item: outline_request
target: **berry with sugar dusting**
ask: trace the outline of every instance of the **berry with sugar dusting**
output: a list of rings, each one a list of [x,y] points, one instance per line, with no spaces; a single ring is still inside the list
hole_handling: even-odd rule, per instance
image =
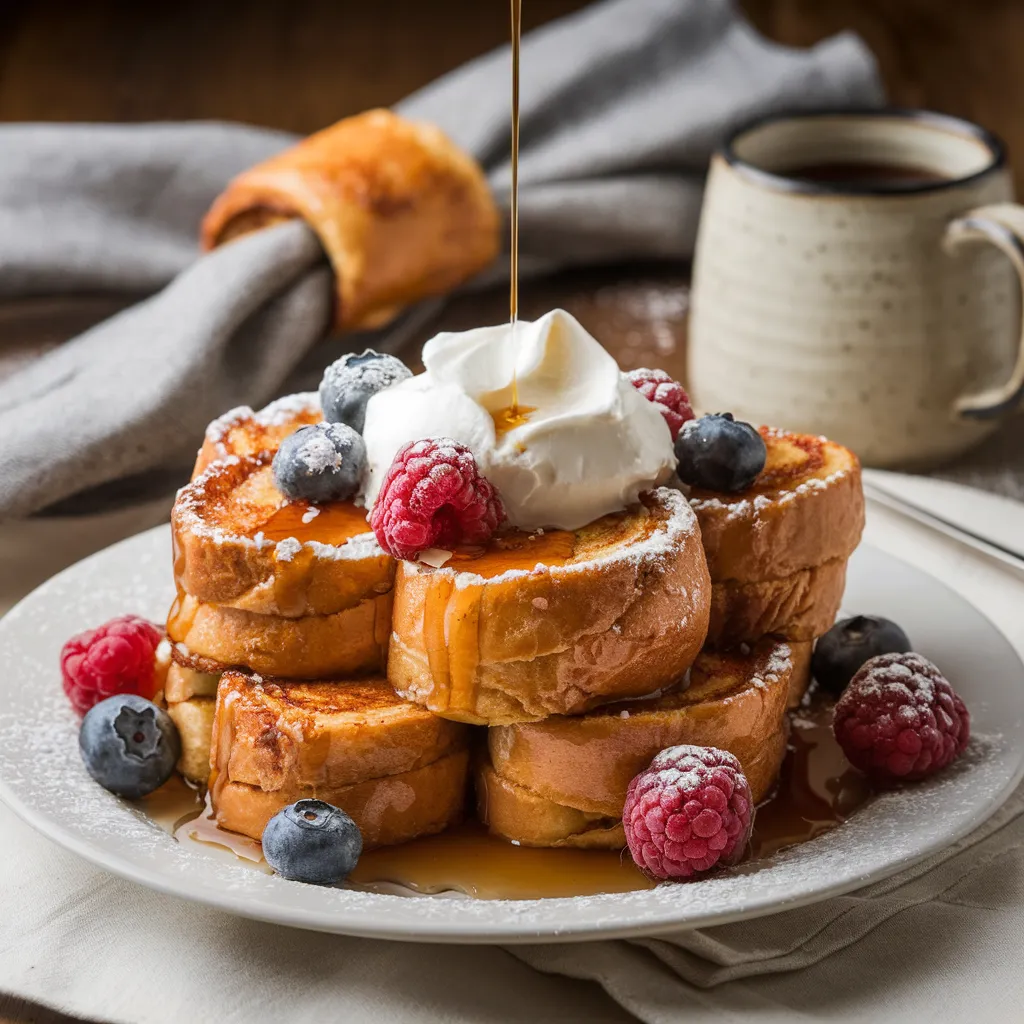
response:
[[[639,368],[628,372],[627,377],[633,387],[658,408],[669,428],[674,441],[677,437],[684,423],[694,418],[694,414],[689,397],[682,385],[660,369]]]
[[[111,620],[98,628],[75,635],[64,644],[61,654],[61,670],[64,691],[76,711],[82,716],[99,702],[113,695],[134,694],[151,700],[157,687],[155,651],[164,634],[153,623],[133,615],[125,615]]]
[[[405,364],[394,356],[367,349],[360,354],[350,353],[343,356],[325,369],[319,391],[324,418],[330,422],[345,423],[359,433],[363,431],[367,402],[377,393],[411,377],[412,373]]]
[[[432,438],[409,443],[399,451],[386,475],[370,516],[370,524],[382,548],[397,558],[413,560],[423,551],[431,547],[451,548],[463,544],[483,544],[490,538],[506,515],[494,486],[480,474],[472,453],[466,446],[449,438]]]
[[[278,489],[289,498],[320,502],[347,500],[353,497],[358,489],[367,464],[366,448],[362,436],[345,424],[324,422],[302,427],[284,439],[273,461],[273,476]]]
[[[943,769],[962,753],[969,739],[970,721],[966,705],[934,664],[916,653],[892,653],[877,656],[866,662],[853,678],[835,707],[833,729],[836,738],[850,762],[878,784],[887,785],[923,779]]]
[[[739,493],[751,486],[766,464],[767,452],[765,441],[757,430],[748,423],[736,421],[731,413],[708,414],[686,423],[675,443],[675,453],[678,459],[677,473],[682,481],[690,486],[726,493]]]
[[[754,808],[749,784],[736,757],[718,748],[683,745],[665,749],[630,783],[622,816],[627,842],[633,859],[646,874],[659,879],[689,879],[719,865],[735,864],[744,854],[751,834]]]

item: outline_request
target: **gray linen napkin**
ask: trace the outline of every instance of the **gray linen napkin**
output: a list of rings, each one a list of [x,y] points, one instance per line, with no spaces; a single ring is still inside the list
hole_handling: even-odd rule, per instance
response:
[[[75,338],[0,384],[0,518],[27,515],[82,491],[187,458],[209,420],[230,405],[265,403],[329,329],[330,275],[314,234],[301,223],[283,225],[198,259],[195,241],[201,214],[232,175],[288,145],[289,135],[235,125],[198,123],[130,126],[13,125],[0,127],[0,299],[115,291],[152,297]],[[633,257],[685,257],[692,249],[704,169],[713,147],[731,127],[760,113],[809,105],[842,107],[882,101],[874,62],[859,40],[846,34],[799,52],[761,40],[727,0],[606,0],[527,35],[522,54],[521,244],[524,270]],[[509,61],[505,47],[450,74],[397,106],[403,115],[435,122],[483,162],[501,202],[506,198],[509,173]],[[396,343],[385,334],[375,344],[386,349]]]

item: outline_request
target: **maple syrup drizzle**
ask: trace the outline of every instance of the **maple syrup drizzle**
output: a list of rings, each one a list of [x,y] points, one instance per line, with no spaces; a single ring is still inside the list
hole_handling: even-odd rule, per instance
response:
[[[519,847],[492,836],[478,822],[469,822],[436,835],[364,853],[350,879],[350,885],[363,890],[393,892],[396,886],[422,894],[455,891],[480,899],[530,899],[592,895],[648,889],[653,886],[624,852]],[[758,808],[747,860],[759,860],[837,827],[872,797],[866,781],[847,764],[830,730],[832,703],[816,694],[809,706],[794,713],[790,743],[775,794]],[[225,848],[253,867],[268,871],[257,841],[219,828],[198,792],[176,777],[138,804],[156,823],[180,840]]]
[[[510,431],[522,426],[529,420],[530,414],[536,411],[535,407],[523,406],[509,406],[491,413],[492,418],[494,422],[496,435],[499,439]]]
[[[485,578],[492,578],[511,570],[531,571],[539,564],[549,567],[557,567],[565,564],[573,557],[577,535],[573,531],[552,530],[541,533],[514,531],[496,537],[485,547],[463,547],[454,551],[447,565],[459,571],[468,571]]]
[[[315,541],[335,546],[339,546],[352,538],[370,532],[366,510],[350,502],[333,502],[315,506],[303,501],[282,503],[259,528],[266,540],[274,542],[292,538],[302,542]]]
[[[521,21],[521,0],[511,0],[512,70],[512,124],[511,147],[510,262],[510,327],[513,350],[516,354],[516,331],[518,315],[518,172],[519,137],[519,89]],[[514,421],[520,415],[516,366],[514,361],[513,366],[511,405],[507,411],[509,420]]]

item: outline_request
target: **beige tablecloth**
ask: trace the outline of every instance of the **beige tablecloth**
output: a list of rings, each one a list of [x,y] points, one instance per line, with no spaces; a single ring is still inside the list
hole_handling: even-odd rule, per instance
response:
[[[761,920],[654,939],[514,948],[407,945],[311,934],[249,922],[153,893],[102,873],[39,837],[0,807],[0,991],[88,1018],[125,1022],[308,1020],[398,1021],[625,1020],[631,1014],[645,1021],[790,1020],[797,1016],[844,1021],[887,1021],[1021,1019],[1024,993],[1018,957],[1024,938],[1024,796],[1020,792],[978,832],[926,865],[848,896]],[[872,508],[866,540],[934,573],[974,602],[1024,653],[1024,582],[1016,574],[884,510]],[[992,501],[949,487],[944,502]],[[997,513],[1018,516],[1024,536],[1024,507],[1005,506]],[[56,526],[47,549],[61,542]],[[3,543],[20,547],[9,533]]]

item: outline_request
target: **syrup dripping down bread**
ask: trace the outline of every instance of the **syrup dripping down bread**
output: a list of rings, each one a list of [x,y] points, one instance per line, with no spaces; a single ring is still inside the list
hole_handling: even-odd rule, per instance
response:
[[[442,569],[409,562],[399,563],[387,676],[400,694],[445,717],[476,724],[500,724],[537,720],[553,714],[577,714],[607,700],[648,694],[678,679],[693,662],[706,636],[710,599],[710,582],[694,516],[681,493],[663,488],[642,497],[641,503],[625,512],[607,516],[579,530],[496,536],[485,549],[457,553]]]
[[[810,640],[824,633],[833,624],[843,593],[847,560],[859,542],[864,524],[864,503],[859,462],[851,451],[827,439],[762,427],[760,431],[768,450],[765,468],[748,490],[738,494],[721,494],[692,487],[689,501],[698,519],[713,586],[709,642],[723,646],[752,641],[771,633],[796,641]]]
[[[211,756],[211,800],[219,826],[259,839],[270,816],[293,801],[314,796],[342,808],[355,819],[367,847],[396,843],[441,830],[462,816],[467,782],[469,730],[399,698],[382,677],[313,682],[264,679],[256,675],[232,670],[222,674],[218,689]]]
[[[171,517],[175,559],[175,579],[179,590],[205,604],[220,605],[251,613],[291,618],[335,615],[391,591],[395,562],[381,550],[367,524],[365,510],[350,502],[334,502],[319,506],[287,500],[273,484],[273,450],[256,454],[233,454],[212,463],[178,494]]]
[[[808,664],[809,650],[796,659],[788,643],[767,637],[746,653],[703,651],[691,669],[689,683],[651,698],[607,705],[578,717],[554,716],[539,722],[488,729],[488,756],[477,768],[478,813],[492,832],[525,845],[617,849],[626,846],[620,817],[629,783],[662,749],[681,744],[712,746],[733,752],[743,767],[756,802],[766,798],[776,780],[785,752],[788,729],[787,707],[792,691],[799,691],[807,680],[794,680],[794,671]]]

